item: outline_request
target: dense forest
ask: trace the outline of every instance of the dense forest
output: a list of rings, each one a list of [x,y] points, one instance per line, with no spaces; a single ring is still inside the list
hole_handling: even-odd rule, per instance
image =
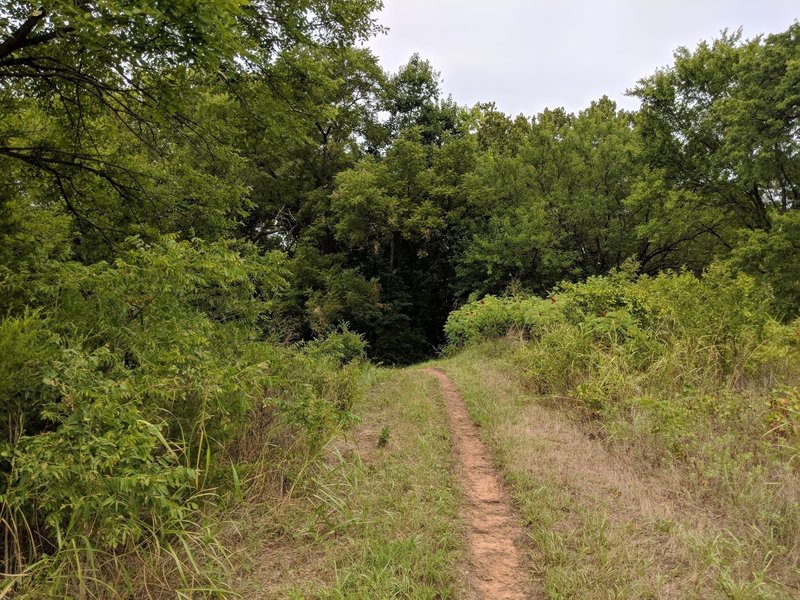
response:
[[[361,360],[408,365],[468,338],[449,313],[484,297],[544,298],[603,274],[710,287],[702,302],[722,315],[750,292],[714,284],[714,276],[764,292],[735,315],[756,322],[789,323],[800,314],[800,27],[748,40],[735,32],[675,53],[673,64],[633,83],[629,93],[642,102],[639,111],[621,110],[606,96],[574,115],[556,107],[532,116],[508,116],[490,102],[465,108],[446,95],[434,65],[416,54],[394,74],[385,72],[364,42],[384,30],[375,16],[381,0],[45,0],[35,3],[11,0],[0,6],[0,484],[0,570],[33,594],[100,594],[145,585],[134,575],[156,563],[188,589],[213,589],[219,552],[199,523],[207,504],[235,503],[252,486],[286,488],[331,430],[343,424],[357,392]],[[714,289],[726,290],[728,306],[713,305]],[[663,288],[664,302],[680,293]]]

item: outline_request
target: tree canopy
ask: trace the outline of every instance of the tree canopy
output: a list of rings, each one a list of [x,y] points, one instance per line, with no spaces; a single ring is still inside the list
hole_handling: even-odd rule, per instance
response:
[[[630,92],[643,102],[639,112],[622,111],[604,97],[576,115],[550,108],[532,117],[504,115],[491,103],[462,108],[443,95],[439,72],[417,54],[395,73],[385,73],[359,42],[382,30],[373,15],[379,1],[209,2],[75,1],[39,4],[8,2],[0,16],[0,161],[2,165],[4,260],[27,264],[35,256],[74,256],[85,262],[111,258],[129,235],[151,240],[172,232],[184,238],[246,238],[263,250],[288,253],[290,289],[278,307],[288,338],[303,339],[347,322],[368,336],[373,355],[383,360],[409,360],[433,351],[442,341],[441,324],[450,310],[473,294],[523,290],[540,293],[562,280],[601,274],[631,259],[643,273],[685,268],[700,271],[715,259],[729,258],[775,287],[787,316],[796,311],[789,273],[764,266],[772,246],[796,250],[792,224],[798,203],[798,24],[781,33],[744,41],[738,32],[676,52],[674,65],[639,81]]]

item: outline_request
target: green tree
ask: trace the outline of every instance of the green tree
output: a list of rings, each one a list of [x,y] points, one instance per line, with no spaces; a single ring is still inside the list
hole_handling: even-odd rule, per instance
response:
[[[465,179],[465,192],[470,199],[469,208],[473,224],[470,240],[459,257],[459,289],[465,294],[470,290],[486,293],[502,293],[512,282],[532,291],[543,292],[562,279],[600,274],[620,264],[637,251],[637,214],[631,211],[627,201],[639,170],[636,164],[638,148],[631,114],[617,109],[615,103],[603,97],[577,116],[560,109],[545,111],[529,122],[502,118],[491,105],[477,113],[477,140],[486,151],[481,157],[478,168]]]
[[[726,260],[739,270],[757,277],[759,282],[770,286],[774,294],[773,310],[778,316],[785,319],[796,318],[800,313],[800,211],[793,210],[773,217],[772,226],[769,231],[759,230],[742,230],[740,239],[731,254]]]
[[[401,66],[398,72],[389,77],[384,89],[382,108],[389,114],[386,124],[389,139],[396,138],[402,131],[418,126],[422,141],[426,144],[441,144],[443,134],[457,131],[459,108],[450,98],[442,99],[440,85],[441,77],[428,60],[422,59],[416,52],[405,65]]]
[[[631,93],[643,101],[637,123],[643,139],[644,157],[650,165],[661,170],[670,188],[687,192],[702,212],[716,211],[716,215],[700,219],[698,231],[717,237],[723,251],[733,245],[735,234],[728,224],[749,229],[770,229],[772,209],[783,213],[797,207],[800,196],[800,156],[796,131],[800,98],[800,70],[796,67],[800,50],[800,24],[795,23],[785,32],[742,42],[740,32],[725,33],[711,44],[703,42],[693,51],[681,47],[676,53],[674,65],[640,81]]]
[[[257,73],[281,87],[287,75],[276,58],[314,48],[338,51],[377,30],[370,12],[380,5],[377,0],[346,3],[333,0],[306,0],[295,2],[208,0],[201,2],[170,2],[155,0],[75,0],[32,4],[20,1],[7,3],[0,11],[0,162],[5,170],[16,169],[22,176],[7,183],[18,196],[36,189],[49,205],[59,197],[88,243],[113,245],[133,232],[145,236],[180,230],[187,234],[224,235],[234,228],[249,204],[247,179],[243,177],[237,148],[221,142],[218,123],[200,118],[213,113],[222,93],[239,99],[238,84]]]

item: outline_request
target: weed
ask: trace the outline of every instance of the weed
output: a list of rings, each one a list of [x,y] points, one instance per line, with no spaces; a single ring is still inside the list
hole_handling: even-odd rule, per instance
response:
[[[384,425],[381,430],[378,439],[377,444],[380,449],[386,447],[389,441],[390,434],[388,425]]]

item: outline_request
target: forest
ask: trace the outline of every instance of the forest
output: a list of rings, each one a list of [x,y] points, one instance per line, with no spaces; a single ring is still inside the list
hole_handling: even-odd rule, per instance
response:
[[[575,415],[608,433],[634,409],[646,412],[664,449],[648,455],[687,464],[699,447],[693,403],[721,399],[708,430],[764,441],[762,446],[737,447],[749,469],[779,470],[786,501],[759,522],[782,542],[774,563],[786,571],[774,597],[798,590],[797,502],[800,439],[800,24],[748,40],[735,31],[675,52],[673,64],[629,85],[642,108],[628,112],[603,96],[576,114],[552,107],[534,115],[507,116],[491,102],[461,107],[447,94],[435,65],[415,53],[397,72],[386,72],[364,43],[385,31],[377,15],[381,0],[9,0],[0,4],[0,410],[0,598],[229,597],[231,561],[219,523],[245,505],[273,504],[301,491],[335,435],[357,424],[353,409],[368,392],[376,367],[414,364],[511,336],[523,345],[508,359],[537,395],[570,397]],[[759,406],[756,421],[733,423],[743,406]]]

